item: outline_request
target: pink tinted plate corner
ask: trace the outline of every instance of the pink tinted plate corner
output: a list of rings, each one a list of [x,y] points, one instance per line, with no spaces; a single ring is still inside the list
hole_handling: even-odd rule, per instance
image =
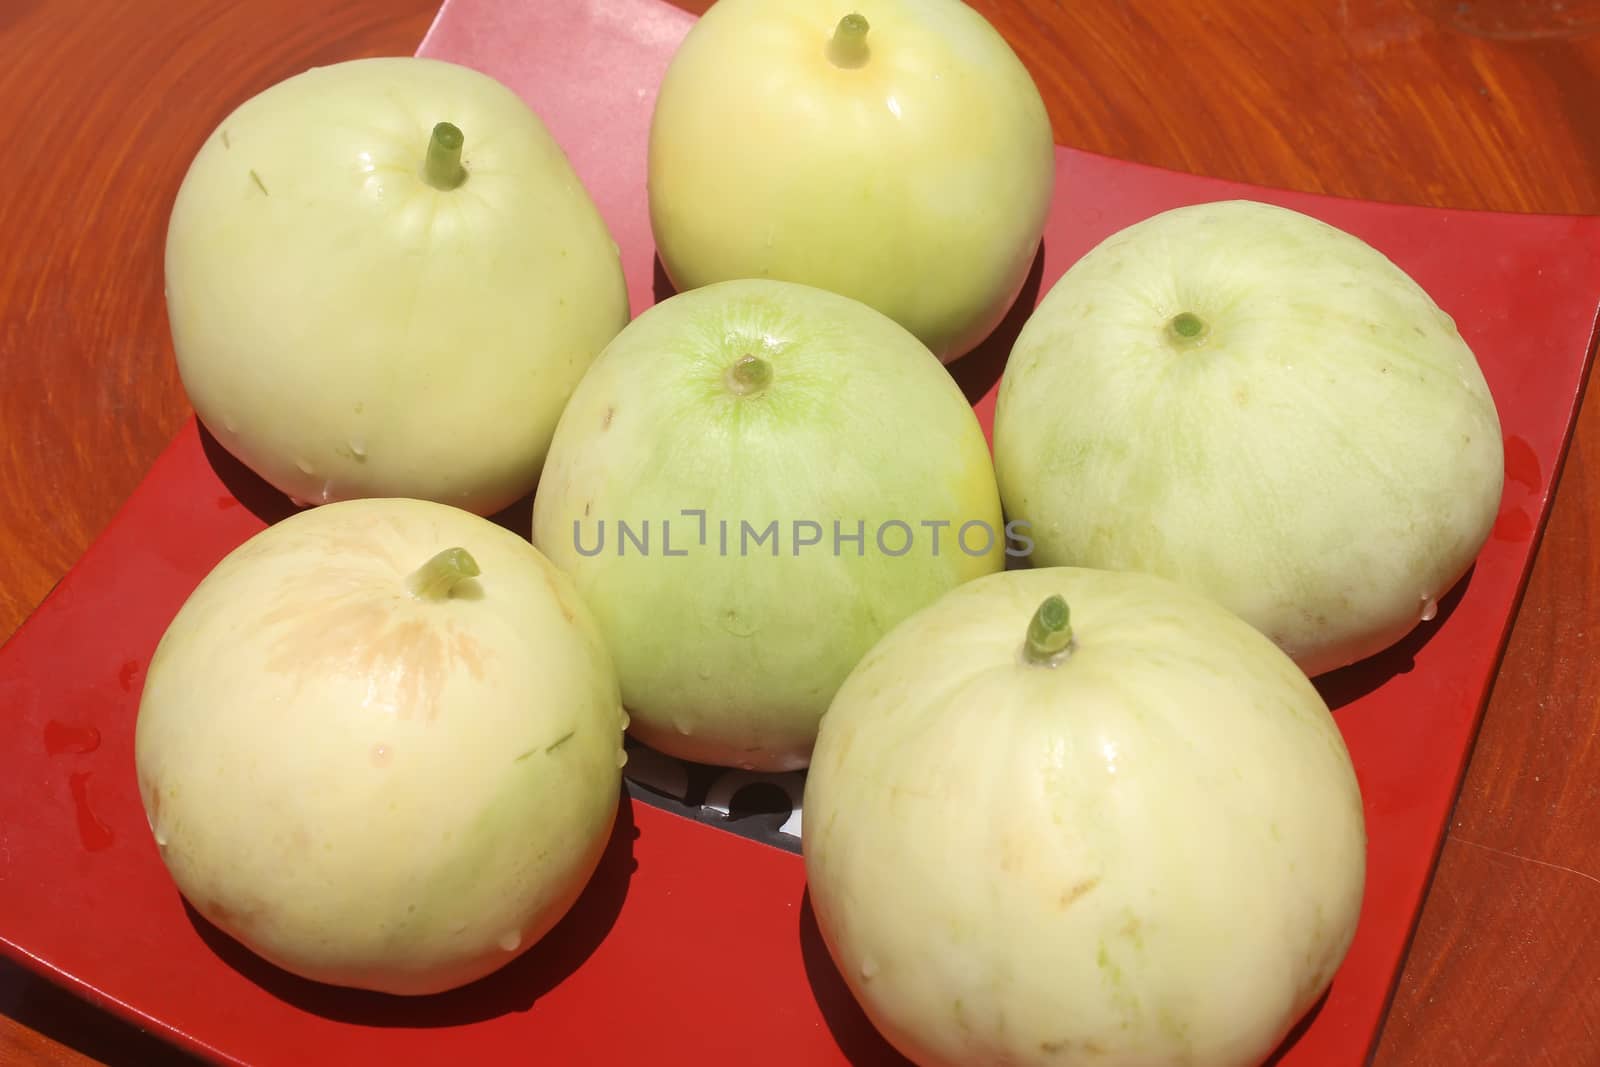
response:
[[[146,826],[132,774],[132,729],[144,666],[169,619],[212,564],[287,508],[225,456],[190,422],[80,563],[0,654],[0,947],[52,979],[212,1060],[265,1065],[381,1060],[393,1063],[523,1060],[568,1064],[743,1062],[757,1054],[774,1064],[898,1063],[857,1010],[825,955],[807,906],[799,858],[641,803],[628,803],[595,882],[556,932],[505,971],[468,989],[414,1003],[310,986],[259,963],[188,912],[168,881]],[[1411,273],[1454,318],[1479,356],[1500,408],[1506,439],[1506,493],[1494,534],[1469,577],[1439,604],[1438,616],[1395,650],[1321,681],[1357,763],[1371,834],[1367,898],[1357,939],[1329,994],[1284,1046],[1281,1064],[1352,1064],[1367,1056],[1387,1004],[1546,511],[1586,370],[1600,296],[1600,220],[1427,210],[1299,195],[1160,171],[1063,149],[1046,245],[1017,309],[987,347],[953,367],[987,426],[996,378],[1022,317],[1074,259],[1119,227],[1178,204],[1248,196],[1301,210],[1362,236]],[[448,0],[419,53],[479,68],[512,86],[546,119],[601,207],[623,252],[635,314],[659,297],[644,194],[644,143],[656,84],[693,18],[656,0],[577,0],[561,4]]]

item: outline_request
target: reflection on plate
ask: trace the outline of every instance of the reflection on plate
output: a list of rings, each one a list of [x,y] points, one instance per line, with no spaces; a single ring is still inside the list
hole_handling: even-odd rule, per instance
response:
[[[669,812],[796,854],[800,852],[801,813],[805,772],[766,773],[692,763],[662,753],[630,738],[625,745],[629,758],[624,775],[630,796]]]

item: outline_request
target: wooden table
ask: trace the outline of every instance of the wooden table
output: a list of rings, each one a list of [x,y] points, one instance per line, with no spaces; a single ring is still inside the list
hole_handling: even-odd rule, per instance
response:
[[[0,139],[0,200],[6,221],[0,287],[0,639],[12,633],[102,529],[188,412],[172,361],[162,298],[162,253],[167,212],[186,165],[203,138],[238,101],[303,68],[359,56],[412,53],[431,20],[438,0],[3,0],[0,4]],[[1305,190],[1430,205],[1539,212],[1600,213],[1600,0],[1213,0],[982,0],[975,3],[1016,46],[1043,89],[1060,143],[1176,169]],[[1379,1052],[1377,1064],[1574,1065],[1600,1062],[1600,700],[1600,662],[1586,651],[1600,625],[1600,474],[1600,400],[1588,398]],[[184,1063],[161,1044],[6,964],[0,964],[0,1064]]]

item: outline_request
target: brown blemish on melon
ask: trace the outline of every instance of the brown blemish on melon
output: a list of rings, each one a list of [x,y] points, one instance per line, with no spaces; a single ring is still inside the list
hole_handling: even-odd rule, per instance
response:
[[[438,606],[412,602],[403,591],[398,594],[369,590],[339,592],[321,601],[298,601],[265,615],[262,623],[275,629],[272,636],[273,651],[266,664],[270,670],[294,677],[298,685],[332,676],[366,679],[374,688],[375,701],[393,707],[402,720],[418,715],[432,722],[446,681],[458,664],[478,680],[483,680],[486,656],[481,645],[436,611]]]
[[[1058,904],[1059,910],[1065,910],[1082,897],[1097,887],[1101,881],[1100,876],[1095,876],[1071,887],[1062,893]]]

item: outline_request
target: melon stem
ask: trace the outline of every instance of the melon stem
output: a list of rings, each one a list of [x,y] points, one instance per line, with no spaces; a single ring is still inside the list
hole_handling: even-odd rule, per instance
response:
[[[759,392],[771,382],[772,369],[767,361],[753,355],[745,355],[734,363],[727,371],[727,384],[730,390],[739,395],[748,395]]]
[[[1172,317],[1167,324],[1168,339],[1175,344],[1186,347],[1198,344],[1204,340],[1209,331],[1209,327],[1205,320],[1192,312],[1184,311]]]
[[[852,13],[844,16],[837,25],[828,45],[828,58],[835,66],[846,69],[859,68],[866,63],[869,53],[867,42],[868,22],[860,13]]]
[[[448,599],[460,583],[480,575],[479,565],[467,550],[460,547],[453,547],[438,553],[406,578],[406,588],[413,597],[424,600],[441,600]]]
[[[442,191],[449,191],[461,185],[468,175],[461,162],[464,135],[458,127],[448,122],[440,122],[434,126],[429,142],[423,169],[424,180],[430,185]]]
[[[1072,652],[1073,642],[1069,609],[1063,597],[1055,593],[1045,600],[1035,612],[1028,627],[1023,653],[1027,663],[1043,666],[1056,666]]]

